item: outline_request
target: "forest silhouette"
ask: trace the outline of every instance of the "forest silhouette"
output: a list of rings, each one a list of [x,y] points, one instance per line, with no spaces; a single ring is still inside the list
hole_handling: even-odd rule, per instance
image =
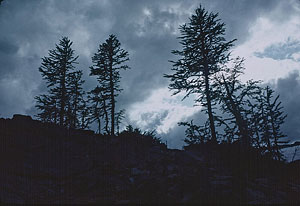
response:
[[[0,176],[4,180],[7,176],[14,195],[6,196],[1,193],[0,202],[29,204],[46,203],[66,204],[83,203],[117,203],[121,204],[142,203],[198,203],[229,203],[272,204],[299,203],[299,173],[300,161],[286,162],[282,149],[290,146],[288,138],[281,130],[286,117],[278,94],[259,80],[249,80],[244,83],[241,79],[245,69],[243,57],[233,57],[231,53],[236,39],[226,40],[226,26],[219,17],[218,13],[209,12],[201,4],[191,16],[188,22],[179,27],[180,36],[178,38],[181,49],[172,51],[175,60],[169,60],[173,68],[164,77],[169,80],[169,89],[173,91],[173,95],[184,94],[182,101],[189,97],[194,97],[195,106],[199,106],[208,118],[201,124],[194,124],[198,119],[187,122],[178,122],[179,126],[185,127],[185,146],[183,150],[168,149],[167,145],[157,136],[156,131],[143,131],[128,124],[125,129],[120,126],[126,116],[126,112],[118,102],[118,97],[123,90],[120,85],[121,79],[121,71],[132,72],[128,65],[130,54],[122,46],[116,35],[112,34],[102,43],[92,57],[89,69],[89,78],[96,78],[97,84],[89,91],[84,90],[83,70],[77,69],[79,57],[72,48],[73,42],[65,35],[43,59],[38,69],[47,86],[47,93],[36,96],[37,120],[32,120],[30,116],[14,115],[12,120],[0,118],[0,136],[3,141],[0,162],[6,169]],[[26,181],[30,181],[32,192],[25,191]],[[88,130],[95,124],[97,131]],[[17,184],[17,177],[25,181]],[[50,190],[44,192],[44,187]]]
[[[185,93],[183,100],[191,95],[195,95],[195,104],[199,105],[208,116],[207,122],[202,125],[196,125],[192,122],[180,122],[179,125],[187,126],[185,142],[189,145],[210,142],[214,144],[225,142],[229,144],[237,141],[245,151],[252,147],[258,149],[262,155],[267,155],[277,160],[283,160],[283,156],[280,150],[281,144],[288,143],[280,128],[286,118],[278,95],[274,97],[274,91],[268,86],[262,88],[262,81],[250,80],[245,83],[240,80],[244,70],[244,59],[240,57],[230,57],[231,49],[236,39],[228,41],[225,38],[225,25],[218,17],[218,13],[208,12],[200,5],[186,24],[179,26],[180,34],[179,38],[182,50],[171,51],[179,59],[170,61],[173,65],[172,70],[173,74],[167,74],[163,75],[170,80],[169,88],[174,91],[173,95],[180,93]],[[36,107],[41,111],[37,116],[40,121],[54,123],[67,128],[87,129],[94,122],[98,124],[97,133],[113,136],[120,133],[120,124],[125,115],[125,109],[116,110],[117,97],[122,90],[120,86],[121,77],[120,70],[130,69],[126,63],[129,59],[129,53],[121,48],[121,43],[112,33],[104,43],[100,44],[98,50],[91,59],[93,64],[90,68],[90,76],[96,76],[98,83],[95,88],[90,91],[83,91],[82,85],[86,82],[82,78],[82,70],[75,70],[78,57],[73,49],[71,40],[67,37],[63,37],[55,48],[49,51],[49,56],[42,58],[42,64],[39,69],[43,78],[47,83],[48,93],[36,97],[37,102]],[[216,114],[217,109],[222,112],[222,116]],[[216,131],[216,127],[222,128]]]

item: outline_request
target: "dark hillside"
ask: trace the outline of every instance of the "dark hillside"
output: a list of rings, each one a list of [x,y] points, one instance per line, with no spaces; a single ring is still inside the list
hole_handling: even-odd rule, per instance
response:
[[[165,145],[148,135],[131,132],[123,132],[117,137],[96,135],[93,131],[75,130],[68,130],[52,124],[45,124],[22,115],[16,115],[11,119],[0,119],[0,163],[1,167],[0,174],[0,203],[26,203],[30,204],[39,203],[148,203],[270,203],[300,203],[299,192],[300,194],[299,160],[288,164],[270,160],[257,155],[256,151],[251,151],[246,154],[235,145],[222,145],[212,146],[208,144],[186,148],[184,151],[167,149]]]

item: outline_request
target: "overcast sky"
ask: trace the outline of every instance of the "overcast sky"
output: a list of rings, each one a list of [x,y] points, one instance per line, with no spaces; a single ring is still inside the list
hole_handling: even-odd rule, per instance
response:
[[[92,64],[91,58],[96,51],[99,44],[104,42],[110,34],[115,34],[121,42],[123,48],[129,52],[131,70],[122,72],[121,86],[124,90],[118,99],[118,106],[127,110],[127,116],[124,124],[133,124],[143,129],[155,129],[168,143],[172,147],[181,147],[184,136],[184,128],[178,127],[177,122],[193,118],[197,119],[206,118],[203,114],[199,114],[200,107],[194,107],[191,99],[181,102],[182,96],[172,96],[168,88],[168,79],[163,78],[163,74],[170,73],[171,65],[168,61],[175,58],[170,51],[180,48],[177,37],[179,36],[178,26],[189,21],[188,18],[201,3],[208,11],[219,12],[221,20],[226,23],[226,36],[227,40],[238,38],[232,52],[233,56],[241,56],[245,58],[246,73],[242,79],[260,79],[272,85],[281,96],[281,100],[288,115],[283,130],[294,140],[300,137],[300,77],[299,73],[300,65],[300,0],[205,0],[201,1],[189,0],[38,0],[5,0],[0,6],[0,117],[11,118],[14,113],[36,115],[34,96],[47,92],[38,69],[41,64],[41,58],[48,55],[48,50],[53,49],[62,36],[68,36],[73,42],[73,48],[79,57],[79,64],[77,68],[84,71],[85,89],[90,91],[96,84],[95,78],[89,76],[89,68]]]

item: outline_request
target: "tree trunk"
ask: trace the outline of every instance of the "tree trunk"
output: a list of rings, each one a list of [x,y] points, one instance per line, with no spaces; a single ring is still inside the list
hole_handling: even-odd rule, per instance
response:
[[[209,87],[209,83],[208,66],[206,62],[205,67],[205,90],[207,102],[207,107],[209,119],[211,132],[212,139],[211,139],[213,143],[217,143],[217,141],[215,129],[214,119],[212,110],[211,101],[210,91]]]
[[[103,107],[105,118],[105,130],[107,133],[108,135],[110,131],[109,132],[108,126],[109,122],[107,109],[105,100],[103,96],[104,95],[101,95],[103,103]]]
[[[110,132],[108,128],[109,121],[108,116],[108,114],[106,108],[104,109],[105,115],[105,123],[106,121],[105,125],[105,129],[108,135]]]
[[[54,105],[54,123],[57,124],[57,104],[55,100]]]
[[[63,70],[64,68],[61,80],[61,92],[60,107],[61,107],[60,110],[60,117],[59,124],[60,126],[64,126],[64,122],[65,110],[65,104],[66,100],[65,99],[66,93],[65,89],[66,90],[65,82],[66,74],[65,68],[64,66]]]
[[[78,92],[78,85],[75,85],[75,89],[74,93],[75,93],[74,105],[73,118],[72,116],[73,121],[72,124],[73,128],[77,128],[77,118],[78,102],[79,97]]]
[[[115,123],[115,105],[114,92],[113,75],[113,70],[112,66],[113,62],[112,57],[113,53],[111,50],[110,59],[110,63],[109,67],[110,73],[110,89],[111,95],[110,93],[111,97],[111,135],[114,136],[114,135],[115,127],[114,129]]]
[[[211,133],[211,141],[216,144],[217,144],[217,141],[215,127],[214,120],[211,103],[211,98],[209,84],[209,71],[207,58],[207,54],[205,48],[205,39],[202,38],[201,41],[201,51],[204,61],[204,69],[205,87],[205,91],[207,103],[207,110],[209,118]]]
[[[98,120],[98,134],[101,134],[101,121],[99,117]]]

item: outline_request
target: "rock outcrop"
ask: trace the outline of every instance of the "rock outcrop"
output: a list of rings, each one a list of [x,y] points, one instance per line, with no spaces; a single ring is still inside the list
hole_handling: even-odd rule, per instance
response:
[[[228,148],[210,148],[210,146],[180,150],[169,149],[163,144],[149,136],[132,133],[124,133],[116,137],[97,135],[92,131],[70,130],[51,124],[47,124],[34,120],[27,116],[16,115],[11,119],[0,119],[0,183],[0,202],[4,203],[39,204],[37,203],[56,204],[95,203],[117,203],[121,204],[140,203],[241,203],[265,204],[269,203],[273,204],[300,203],[299,192],[300,192],[299,161],[288,164],[282,163],[275,163],[265,164],[263,159],[253,163],[249,162],[255,169],[248,167],[241,167],[241,165],[248,165],[248,160],[237,153],[228,154]]]

